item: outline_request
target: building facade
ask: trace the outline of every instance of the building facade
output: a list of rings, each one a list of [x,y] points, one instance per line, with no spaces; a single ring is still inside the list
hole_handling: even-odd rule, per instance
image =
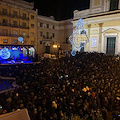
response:
[[[46,53],[49,54],[59,55],[57,54],[61,51],[63,51],[70,50],[71,48],[71,44],[70,44],[68,39],[69,37],[72,33],[72,25],[71,21],[73,20],[69,19],[71,20],[57,21],[55,20],[53,16],[49,17],[38,15],[37,20],[37,27],[38,25],[37,34],[37,39],[38,37],[37,45],[38,43],[37,47],[39,52],[38,54],[39,56]]]
[[[83,51],[98,52],[110,54],[120,54],[120,9],[120,0],[90,0],[90,5],[89,9],[84,10],[80,11],[76,10],[74,12],[74,17],[72,23],[73,21],[73,33],[77,25],[78,20],[81,18],[83,19],[84,23],[84,27],[87,34],[90,40],[85,46]],[[80,43],[80,40],[79,41]]]
[[[37,51],[37,32],[36,34],[37,28],[37,11],[33,10],[35,4],[27,2],[20,0],[0,0],[0,45],[1,47],[5,46],[9,47],[12,46],[25,46],[25,50],[27,48],[26,52],[30,50],[30,47],[32,47],[31,51],[28,53],[25,54],[33,54],[33,51],[34,53],[36,49]],[[22,37],[24,42],[19,41],[18,38],[18,37]]]

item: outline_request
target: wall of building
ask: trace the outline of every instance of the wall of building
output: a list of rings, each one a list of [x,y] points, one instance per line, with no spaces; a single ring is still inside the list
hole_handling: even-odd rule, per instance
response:
[[[0,44],[11,45],[9,44],[20,45],[33,45],[36,49],[37,44],[36,46],[37,37],[36,35],[37,23],[37,11],[32,10],[34,6],[34,4],[33,3],[29,3],[21,0],[22,1],[14,0],[9,1],[7,0],[4,0],[0,1]],[[18,39],[19,36],[22,36],[24,41],[24,43],[19,42]],[[34,16],[34,19],[31,19],[31,16]],[[34,24],[34,27],[31,27],[31,24]],[[31,31],[33,34],[35,35],[31,35]]]
[[[90,9],[88,10],[78,11],[74,11],[73,26],[73,28],[75,28],[77,25],[78,20],[81,18],[83,18],[84,23],[84,27],[90,40],[85,47],[85,51],[92,52],[94,51],[97,52],[107,53],[107,39],[115,37],[116,40],[115,45],[115,54],[120,54],[120,48],[119,50],[120,40],[120,23],[119,18],[120,20],[119,14],[120,16],[120,10],[109,11],[110,7],[110,2],[105,0],[91,0],[90,3]],[[101,10],[98,12],[93,12],[94,10],[99,8],[100,7]],[[84,15],[83,15],[86,11],[87,13]],[[103,5],[103,7],[101,7],[99,6]],[[109,4],[105,3],[108,2],[109,2]],[[118,3],[118,7],[119,9],[119,5]],[[107,7],[108,9],[105,8]],[[74,33],[74,29],[73,30]],[[79,42],[81,42],[80,40]]]

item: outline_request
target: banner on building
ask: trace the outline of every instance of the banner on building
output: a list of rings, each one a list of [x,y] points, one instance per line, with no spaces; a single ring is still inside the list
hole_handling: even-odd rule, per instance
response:
[[[92,38],[92,47],[97,47],[97,38]]]

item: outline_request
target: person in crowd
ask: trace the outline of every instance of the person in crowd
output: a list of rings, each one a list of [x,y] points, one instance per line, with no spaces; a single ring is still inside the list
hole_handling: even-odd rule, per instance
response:
[[[89,120],[102,120],[102,119],[106,120],[108,112],[112,112],[114,116],[118,116],[120,113],[120,63],[119,56],[108,55],[101,53],[89,53],[86,52],[82,53],[77,53],[75,57],[71,56],[67,56],[56,60],[52,60],[46,59],[42,60],[38,63],[28,64],[14,65],[7,67],[3,67],[0,71],[2,76],[16,77],[16,83],[20,86],[13,91],[8,91],[10,92],[0,94],[0,106],[2,106],[0,113],[1,114],[13,111],[20,109],[27,108],[30,116],[31,120],[63,120],[65,115],[67,118],[71,118],[71,116],[78,116],[81,118],[88,117]]]

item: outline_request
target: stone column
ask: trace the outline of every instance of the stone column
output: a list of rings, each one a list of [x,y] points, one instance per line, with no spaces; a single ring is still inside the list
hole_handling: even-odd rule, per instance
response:
[[[99,48],[98,47],[99,50],[97,51],[102,52],[101,50],[102,40],[102,29],[103,23],[99,23],[99,44],[98,42]]]

